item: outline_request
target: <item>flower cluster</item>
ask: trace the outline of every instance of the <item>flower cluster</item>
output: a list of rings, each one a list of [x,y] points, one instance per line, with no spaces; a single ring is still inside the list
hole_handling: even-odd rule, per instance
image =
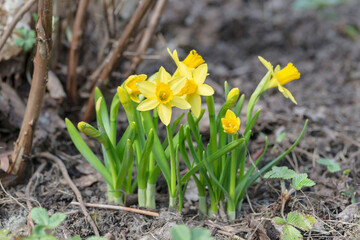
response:
[[[194,50],[190,51],[189,55],[182,61],[180,61],[176,50],[171,53],[169,49],[167,50],[177,66],[176,70],[171,76],[162,66],[159,70],[158,73],[154,74],[154,81],[146,81],[146,75],[143,74],[130,76],[124,83],[124,87],[133,101],[139,103],[138,95],[141,94],[146,98],[137,106],[137,110],[142,111],[148,111],[156,108],[160,119],[166,126],[170,124],[173,106],[182,109],[190,109],[196,117],[199,117],[201,109],[201,96],[210,96],[214,94],[214,91],[212,87],[204,83],[208,74],[208,67],[201,56]]]
[[[199,211],[212,216],[217,214],[220,206],[225,206],[228,218],[233,220],[236,216],[236,209],[240,209],[244,195],[251,184],[278,162],[296,146],[303,135],[304,131],[290,149],[259,170],[257,166],[266,152],[267,140],[262,154],[246,169],[247,149],[252,131],[260,113],[260,109],[253,115],[253,109],[263,92],[276,87],[286,97],[296,104],[294,97],[283,85],[301,77],[299,72],[291,62],[283,70],[278,66],[274,67],[262,57],[258,57],[268,71],[260,82],[251,96],[247,105],[244,130],[239,131],[241,121],[240,117],[245,99],[237,87],[230,90],[226,81],[224,86],[225,100],[219,111],[215,111],[214,89],[204,82],[208,75],[208,66],[202,57],[193,49],[184,60],[180,61],[177,51],[167,49],[177,68],[172,74],[166,71],[164,67],[160,67],[159,71],[148,77],[144,74],[129,76],[117,90],[110,107],[110,115],[104,97],[99,89],[95,89],[95,109],[98,128],[84,122],[78,123],[78,130],[100,142],[103,150],[103,162],[96,156],[87,145],[71,122],[67,118],[66,123],[72,140],[79,151],[102,176],[107,183],[109,200],[122,205],[126,200],[126,196],[137,189],[139,207],[155,208],[155,194],[157,179],[161,173],[167,183],[169,194],[169,208],[177,208],[181,212],[184,195],[190,176],[195,180],[199,198]],[[205,112],[202,108],[202,97],[205,97],[209,123],[209,142],[203,143],[199,125]],[[120,104],[125,110],[129,124],[126,130],[120,138],[117,132],[117,117]],[[180,123],[185,114],[172,121],[173,106],[185,110],[192,110],[187,113],[187,121]],[[166,127],[167,139],[160,139],[158,135],[158,118]],[[184,176],[180,175],[180,158],[189,170]],[[134,166],[136,166],[136,178],[132,176]]]

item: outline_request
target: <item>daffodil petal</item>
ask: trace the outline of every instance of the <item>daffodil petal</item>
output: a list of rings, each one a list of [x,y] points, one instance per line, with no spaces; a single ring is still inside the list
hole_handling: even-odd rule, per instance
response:
[[[208,71],[208,67],[206,63],[204,64],[202,64],[196,68],[193,72],[193,78],[195,82],[199,85],[203,84],[206,78]]]
[[[180,76],[187,77],[185,78],[192,80],[190,79],[194,79],[193,78],[192,70],[183,63],[181,62],[179,62],[178,68],[180,75]]]
[[[298,104],[297,103],[295,99],[289,90],[285,88],[283,88],[284,92],[283,90],[283,94],[286,98],[290,98],[290,99],[294,104]]]
[[[234,112],[229,109],[228,109],[225,116],[226,119],[236,119],[236,114],[235,116]]]
[[[279,71],[280,73],[280,65],[277,65],[274,70],[274,74],[276,75]]]
[[[184,77],[176,77],[171,79],[168,84],[171,90],[173,91],[174,95],[178,94],[185,85],[186,83],[186,78]]]
[[[206,84],[201,84],[203,85],[198,86],[197,93],[198,94],[202,96],[210,96],[214,94],[214,89],[210,86]]]
[[[278,85],[278,90],[282,93],[284,93],[284,89],[285,89],[280,83],[276,81],[277,87]]]
[[[156,84],[158,84],[162,82],[167,84],[170,79],[171,79],[171,75],[162,67],[160,67],[158,76]]]
[[[151,97],[153,98],[149,98],[143,101],[138,105],[137,110],[140,111],[146,111],[156,108],[159,104],[159,103],[156,97]]]
[[[200,95],[196,94],[192,94],[194,95],[189,96],[187,100],[188,100],[188,101],[191,106],[191,110],[196,117],[198,117],[200,116],[201,108],[201,99]]]
[[[135,95],[131,94],[130,96],[131,100],[137,103],[141,102],[140,101],[137,95]]]
[[[178,108],[183,109],[187,109],[191,108],[191,106],[186,100],[181,97],[177,96],[174,96],[172,100],[172,105],[177,107]]]
[[[146,81],[142,81],[137,83],[137,87],[142,94],[147,98],[150,98],[155,96],[156,86],[154,83]]]
[[[172,111],[171,104],[159,104],[158,109],[158,114],[160,118],[160,119],[164,124],[164,125],[168,126],[170,124]]]
[[[273,68],[272,64],[260,56],[258,56],[258,57],[261,62],[269,71],[273,72]]]
[[[174,50],[172,54],[169,48],[167,48],[167,50],[169,54],[172,58],[178,67],[180,61],[177,53],[177,50]]]

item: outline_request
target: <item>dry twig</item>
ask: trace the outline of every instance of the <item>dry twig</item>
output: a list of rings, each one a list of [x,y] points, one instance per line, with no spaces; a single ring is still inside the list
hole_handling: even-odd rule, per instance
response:
[[[52,39],[51,40],[52,32],[52,0],[38,0],[38,17],[36,25],[37,39],[37,49],[34,61],[34,72],[29,97],[21,129],[17,140],[15,144],[14,151],[11,157],[12,163],[8,171],[8,172],[18,176],[20,182],[28,162],[24,161],[23,155],[28,155],[31,151],[33,138],[39,116],[48,77],[49,60],[51,55]]]
[[[109,61],[103,66],[105,67],[101,70],[100,77],[96,81],[91,93],[91,95],[88,100],[86,110],[83,119],[88,122],[91,121],[94,116],[95,111],[94,108],[94,93],[96,87],[100,87],[105,80],[109,77],[115,65],[118,60],[122,55],[125,49],[129,42],[130,38],[135,30],[139,24],[141,20],[151,5],[153,0],[144,0],[140,2],[140,3],[133,16],[130,21],[125,28],[123,33],[117,43],[115,47],[110,54]]]
[[[76,70],[78,65],[79,57],[79,51],[81,38],[83,33],[83,29],[84,21],[89,0],[81,0],[78,6],[72,32],[72,36],[69,55],[68,72],[66,84],[67,92],[69,99],[73,102],[77,102],[77,74]]]
[[[13,21],[9,24],[7,28],[3,34],[0,40],[0,52],[4,45],[5,45],[6,41],[11,34],[13,30],[17,24],[21,19],[24,15],[33,5],[36,1],[37,0],[30,0],[26,2],[26,3],[17,13],[14,17]]]
[[[93,230],[95,235],[99,237],[99,232],[93,220],[87,211],[85,206],[80,192],[76,186],[72,181],[66,169],[66,167],[62,161],[57,157],[51,154],[46,152],[42,152],[42,153],[35,154],[39,157],[45,158],[54,161],[59,167],[61,171],[64,178],[75,194],[80,206],[82,211]]]
[[[142,60],[141,56],[145,54],[146,50],[151,42],[152,37],[155,31],[163,11],[167,2],[167,0],[158,0],[156,4],[151,17],[148,24],[137,50],[137,56],[135,56],[132,60],[129,70],[125,75],[129,76],[135,72],[138,66],[141,62]]]
[[[106,209],[119,210],[136,213],[146,215],[157,217],[159,217],[159,213],[149,211],[145,210],[138,209],[126,207],[114,205],[97,204],[89,203],[85,203],[85,206],[89,207],[100,208]],[[76,205],[80,205],[80,203],[76,202],[71,202],[71,204]]]

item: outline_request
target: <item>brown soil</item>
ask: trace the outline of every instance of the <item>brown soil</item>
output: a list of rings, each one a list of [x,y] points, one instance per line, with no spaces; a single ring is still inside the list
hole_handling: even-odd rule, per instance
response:
[[[167,55],[166,47],[178,49],[180,57],[195,48],[208,63],[210,75],[207,80],[214,88],[217,102],[223,102],[222,84],[227,80],[231,87],[239,87],[241,92],[246,94],[247,99],[266,70],[257,59],[259,55],[275,64],[286,65],[291,60],[301,73],[301,79],[286,85],[299,103],[295,105],[275,89],[266,92],[257,104],[262,110],[249,150],[251,156],[264,146],[264,141],[259,132],[269,136],[269,152],[263,160],[264,165],[292,144],[301,131],[305,119],[310,119],[307,132],[298,147],[279,164],[288,166],[299,172],[306,173],[316,182],[315,186],[293,196],[286,207],[285,212],[298,210],[315,216],[318,222],[310,233],[304,233],[305,239],[360,239],[358,202],[359,198],[360,121],[360,34],[352,36],[347,30],[349,26],[359,30],[360,7],[355,1],[329,9],[318,10],[296,11],[291,8],[291,1],[283,0],[256,1],[186,0],[169,2],[163,15],[157,37],[148,53],[160,56],[160,60],[145,60],[136,72],[151,74],[162,65],[173,71],[174,65]],[[183,215],[167,211],[166,183],[160,180],[158,184],[158,202],[160,217],[156,218],[126,212],[89,208],[89,212],[96,223],[102,236],[109,234],[116,239],[170,239],[169,230],[175,224],[184,223],[190,226],[198,226],[210,229],[215,239],[229,239],[235,235],[247,239],[278,239],[279,235],[269,219],[279,215],[279,184],[275,181],[262,179],[260,184],[255,184],[248,193],[243,209],[236,221],[229,222],[221,218],[209,219],[197,214],[197,201],[186,200]],[[47,95],[39,122],[33,153],[61,151],[73,156],[62,158],[73,181],[94,174],[86,160],[78,156],[61,119],[68,117],[79,121],[79,111],[85,102],[72,107]],[[32,206],[41,206],[48,209],[50,213],[63,212],[68,214],[67,220],[56,230],[59,239],[76,235],[84,238],[94,234],[81,211],[69,202],[76,200],[73,192],[63,178],[57,165],[50,162],[36,179],[31,189]],[[13,232],[26,226],[28,213],[26,208],[25,183],[1,192],[0,205],[0,228],[10,228]],[[106,184],[97,177],[90,186],[79,187],[85,202],[106,203]],[[3,124],[3,115],[8,113],[1,113],[0,139],[1,152],[11,149],[18,133],[19,123],[14,123],[11,128]],[[24,80],[20,83],[14,71],[12,75],[4,71],[9,62],[0,62],[0,76],[16,89],[24,101],[30,85]],[[96,47],[81,59],[81,82],[96,66],[96,62],[87,61],[96,55]],[[67,51],[66,46],[62,46],[65,50],[59,56],[59,66],[55,72],[63,83],[66,78]],[[339,163],[342,171],[331,173],[315,161],[321,158],[333,159]],[[97,41],[91,34],[93,20],[88,21],[86,35],[89,41],[85,46]],[[26,59],[19,58],[11,62],[17,70]],[[284,130],[287,134],[283,142],[277,143],[276,136]],[[35,171],[39,164],[38,159],[31,157],[34,163],[29,174]],[[122,78],[114,76],[110,85],[115,86],[121,82]],[[89,140],[97,154],[102,154],[99,145]],[[126,69],[127,62],[120,62],[117,72]],[[121,128],[125,126],[125,117],[121,116]],[[350,169],[349,175],[344,175],[342,170]],[[109,97],[114,91],[109,87]]]

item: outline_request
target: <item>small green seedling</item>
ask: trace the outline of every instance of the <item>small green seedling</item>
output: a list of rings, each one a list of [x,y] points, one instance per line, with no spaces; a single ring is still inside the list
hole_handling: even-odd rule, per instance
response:
[[[315,182],[308,178],[307,173],[300,174],[284,166],[282,167],[278,167],[274,166],[271,170],[264,175],[264,178],[276,178],[280,179],[281,183],[281,198],[282,202],[281,211],[281,217],[277,217],[273,218],[275,223],[282,226],[281,240],[290,240],[303,239],[303,237],[298,229],[300,229],[303,231],[309,231],[316,222],[315,218],[310,215],[306,215],[298,212],[290,212],[285,218],[284,211],[286,202],[290,197],[296,190],[300,190],[305,187],[310,187],[315,185]],[[291,188],[288,190],[285,186],[285,180],[289,180],[292,179]]]
[[[61,224],[66,218],[66,214],[62,213],[55,213],[50,217],[45,209],[40,207],[36,207],[31,210],[31,218],[36,224],[33,229],[31,235],[23,239],[28,240],[56,240],[53,230]],[[9,235],[9,230],[4,229],[0,231],[0,240],[8,240],[12,239],[12,234]],[[106,238],[93,236],[86,239],[88,240],[106,240]],[[81,238],[77,236],[73,237],[66,240],[81,240]]]
[[[303,237],[301,233],[298,229],[299,229],[303,231],[310,231],[316,222],[315,218],[310,215],[306,215],[302,213],[296,212],[290,212],[287,216],[286,220],[283,218],[277,217],[273,218],[274,222],[277,224],[282,226],[282,232],[281,239],[284,240],[294,240],[303,239]]]
[[[10,235],[10,230],[8,229],[1,229],[0,232],[0,239],[3,240],[11,240],[13,238],[12,235],[11,233]]]
[[[276,142],[279,143],[283,141],[287,134],[287,132],[286,131],[282,131],[276,138]]]
[[[171,235],[173,240],[211,240],[215,239],[211,237],[211,233],[209,230],[201,228],[194,228],[190,229],[188,226],[184,225],[177,225],[171,228]]]
[[[16,38],[15,37],[15,42],[16,46],[21,47],[26,51],[27,51],[33,48],[33,47],[36,42],[36,37],[35,32],[34,30],[30,30],[23,27],[24,28],[19,28],[14,31],[20,35],[20,36]]]
[[[53,236],[53,230],[57,227],[66,219],[66,215],[63,213],[56,213],[50,217],[47,212],[46,209],[40,207],[36,207],[31,210],[31,217],[35,223],[36,224],[33,229],[31,234],[32,235],[24,239],[29,240],[52,240],[52,239],[56,240],[56,237]]]
[[[318,159],[317,162],[318,164],[325,165],[327,168],[329,172],[334,173],[340,171],[341,169],[339,164],[333,160],[327,159]]]

